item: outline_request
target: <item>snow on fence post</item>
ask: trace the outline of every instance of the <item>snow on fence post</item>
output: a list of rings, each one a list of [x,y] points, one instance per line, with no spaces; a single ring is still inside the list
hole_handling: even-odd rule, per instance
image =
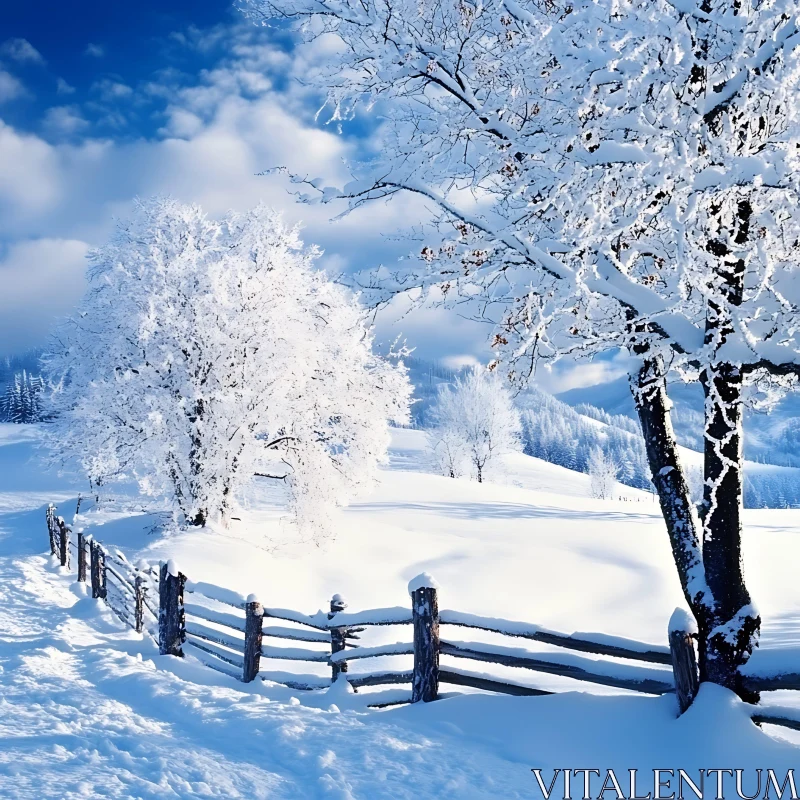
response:
[[[77,580],[80,582],[86,582],[87,572],[86,547],[86,539],[83,530],[78,530],[77,537],[77,571],[78,575]]]
[[[134,601],[134,613],[135,629],[137,633],[142,633],[144,625],[144,600],[145,588],[144,581],[141,575],[137,572],[134,583],[135,594]]]
[[[46,509],[46,518],[48,529],[51,555],[53,556],[57,555],[57,543],[56,534],[55,515],[56,507],[51,502]]]
[[[331,654],[333,655],[346,649],[346,636],[348,631],[346,627],[338,627],[336,628],[331,628],[330,634],[331,638]],[[346,609],[348,605],[340,594],[334,594],[330,601],[330,612],[327,616],[330,621],[337,613]],[[332,674],[331,677],[334,684],[341,673],[348,673],[348,663],[345,661],[331,663]]]
[[[432,701],[438,699],[440,642],[439,627],[438,584],[428,573],[422,573],[410,582],[408,588],[412,601],[414,656],[412,691],[412,703]]]
[[[186,576],[178,571],[173,561],[162,563],[160,570],[159,593],[159,652],[163,655],[183,656],[182,647],[185,636],[184,591]]]
[[[262,630],[264,614],[264,610],[256,595],[252,594],[247,597],[246,607],[245,634],[243,668],[243,674],[242,679],[245,683],[253,681],[258,675],[260,667],[260,660],[262,645]]]
[[[62,517],[58,517],[56,521],[58,528],[58,544],[60,564],[63,567],[69,567],[69,535],[70,529],[66,524]]]
[[[682,608],[675,608],[669,623],[669,641],[676,692],[681,715],[690,707],[697,694],[699,687],[699,672],[694,641],[698,634],[696,622],[693,617]]]
[[[92,590],[92,597],[96,599],[106,599],[107,595],[106,572],[105,555],[100,544],[92,539],[90,541],[90,567]]]

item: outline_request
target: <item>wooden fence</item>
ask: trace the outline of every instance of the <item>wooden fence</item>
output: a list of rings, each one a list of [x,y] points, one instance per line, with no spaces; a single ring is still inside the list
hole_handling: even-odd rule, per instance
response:
[[[442,684],[513,695],[547,695],[553,692],[441,664],[440,657],[502,665],[574,679],[582,682],[653,695],[676,693],[681,714],[690,706],[699,688],[695,636],[689,615],[672,615],[667,646],[658,646],[600,634],[567,634],[520,622],[439,609],[438,588],[430,576],[420,575],[409,584],[410,605],[348,613],[341,595],[333,595],[328,611],[307,615],[290,609],[266,607],[253,595],[248,596],[211,584],[191,581],[170,562],[161,564],[159,569],[145,563],[131,564],[121,551],[107,548],[80,530],[74,543],[71,530],[51,504],[46,511],[51,553],[66,569],[71,567],[71,552],[76,552],[78,581],[87,581],[87,565],[93,598],[102,598],[123,621],[139,632],[149,630],[158,641],[160,653],[181,656],[188,652],[209,667],[248,683],[259,677],[299,690],[323,689],[342,677],[356,690],[363,687],[410,685],[411,692],[394,696],[376,695],[374,706],[436,700]],[[452,640],[444,631],[464,628],[547,644],[566,650],[607,657],[599,660],[570,653],[532,653],[523,649],[479,642]],[[360,647],[360,634],[375,626],[411,626],[406,642]],[[800,673],[787,673],[746,678],[747,687],[754,690],[800,689]],[[351,663],[401,655],[413,657],[413,669],[349,672]],[[264,669],[263,660],[328,664],[331,678]],[[800,729],[800,714],[766,710],[753,716],[753,720]],[[303,647],[308,642],[326,649]]]

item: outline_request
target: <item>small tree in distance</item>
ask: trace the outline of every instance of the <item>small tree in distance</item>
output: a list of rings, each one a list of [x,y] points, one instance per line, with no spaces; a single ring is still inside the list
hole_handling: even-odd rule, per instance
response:
[[[121,225],[110,243],[90,254],[89,289],[77,314],[62,327],[47,358],[58,413],[52,440],[59,452],[77,458],[92,481],[103,484],[133,476],[144,494],[168,499],[184,519],[199,526],[212,519],[226,523],[241,491],[255,476],[286,482],[294,515],[308,530],[325,531],[330,508],[370,481],[389,444],[389,422],[406,423],[411,388],[402,364],[395,366],[373,354],[371,333],[357,299],[313,267],[318,250],[303,248],[296,231],[285,226],[277,213],[264,207],[215,222],[196,207],[158,199],[141,205],[132,221]]]
[[[442,472],[451,477],[458,477],[469,472],[474,475],[478,482],[482,482],[487,468],[500,456],[521,450],[521,420],[508,387],[498,375],[476,368],[456,380],[453,385],[445,385],[440,389],[436,405],[431,409],[430,419],[432,426],[429,436],[430,448]]]
[[[614,499],[614,491],[616,487],[619,470],[619,466],[610,454],[605,454],[600,447],[594,447],[590,453],[588,464],[588,468],[590,479],[590,492],[592,497],[598,499]]]

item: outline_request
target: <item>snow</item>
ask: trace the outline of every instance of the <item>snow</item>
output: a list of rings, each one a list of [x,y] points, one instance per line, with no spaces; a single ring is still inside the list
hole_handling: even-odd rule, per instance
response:
[[[670,618],[668,626],[669,633],[678,632],[684,632],[692,634],[697,634],[698,630],[697,623],[693,615],[688,612],[684,607],[676,607]]]
[[[422,572],[411,580],[408,585],[408,591],[410,595],[422,588],[428,588],[439,589],[440,587],[439,583],[427,572]]]
[[[367,709],[367,704],[408,698],[407,687],[350,690],[341,680],[331,687],[328,663],[261,662],[264,680],[247,684],[202,664],[201,657],[223,669],[226,663],[188,643],[184,660],[160,655],[150,637],[134,633],[46,556],[45,506],[52,499],[63,513],[74,508],[77,487],[36,467],[30,442],[0,446],[0,614],[0,797],[238,798],[525,798],[538,796],[531,768],[540,768],[548,783],[556,767],[597,765],[627,776],[627,769],[737,767],[785,770],[797,764],[799,734],[769,725],[760,730],[749,721],[753,710],[724,689],[704,685],[688,714],[676,720],[675,697],[635,695],[554,676],[442,656],[442,667],[509,681],[559,693],[541,697],[502,697],[442,684],[445,699],[433,704]],[[441,601],[457,612],[556,630],[588,630],[608,637],[666,644],[670,613],[682,600],[657,506],[643,492],[643,502],[589,500],[584,476],[518,455],[507,464],[508,482],[476,484],[410,469],[412,459],[425,459],[420,431],[393,432],[407,469],[382,470],[378,489],[338,514],[336,539],[318,547],[304,543],[268,497],[253,497],[250,510],[230,529],[163,536],[153,529],[153,516],[126,509],[121,501],[99,511],[85,510],[86,525],[107,548],[119,547],[131,563],[174,560],[192,580],[225,587],[239,603],[253,590],[265,603],[297,610],[294,616],[328,625],[327,613],[304,615],[345,590],[357,608],[396,611],[409,621],[408,581],[424,571],[438,575]],[[764,638],[748,669],[784,669],[800,647],[800,617],[794,572],[800,549],[800,511],[746,511],[745,562],[749,584],[764,617]],[[188,618],[198,607],[210,626],[244,622],[243,610],[197,593],[186,595]],[[798,693],[776,692],[764,699],[764,713],[800,716]],[[378,648],[410,635],[410,629],[375,626],[362,633],[364,646]],[[471,646],[487,649],[519,643],[489,632],[470,631]],[[523,653],[541,659],[568,658],[569,652],[526,640]],[[381,670],[408,670],[411,656],[377,656]],[[371,669],[372,659],[353,660],[351,650],[350,677]],[[327,688],[309,692],[271,682],[291,680]],[[616,673],[619,664],[606,658],[603,668]],[[332,624],[364,613],[337,614]],[[236,654],[217,644],[220,655]]]
[[[238,608],[243,608],[247,602],[247,598],[240,593],[226,588],[221,587],[209,582],[199,582],[187,580],[185,584],[185,591],[191,594],[197,594],[224,604]],[[170,574],[177,575],[177,572],[170,571]]]

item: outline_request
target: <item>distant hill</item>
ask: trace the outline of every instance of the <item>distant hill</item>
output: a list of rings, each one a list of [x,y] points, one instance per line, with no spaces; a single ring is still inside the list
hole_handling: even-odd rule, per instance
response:
[[[516,402],[522,413],[525,454],[583,473],[587,472],[590,452],[598,447],[619,466],[619,482],[631,487],[653,491],[644,446],[626,379],[622,379],[586,389],[577,389],[554,396],[533,385],[518,394]],[[749,507],[800,507],[800,465],[800,399],[792,395],[771,415],[748,412],[746,419],[746,456],[745,505]],[[669,388],[674,403],[673,422],[680,442],[687,450],[684,454],[693,496],[698,501],[702,493],[702,390],[698,385],[675,384]],[[406,359],[410,377],[415,387],[415,402],[412,413],[414,427],[426,428],[428,411],[434,402],[440,386],[452,382],[461,371],[449,369],[441,364],[420,359]]]
[[[800,393],[790,393],[770,414],[746,409],[744,423],[745,442],[744,449],[745,458],[755,462],[780,466],[800,467]],[[684,446],[696,450],[702,450],[702,420],[703,398],[702,388],[697,384],[672,383],[669,388],[669,394],[674,404],[673,422],[679,442]],[[566,391],[557,395],[558,399],[573,407],[589,404],[612,414],[623,415],[635,420],[636,416],[627,380],[622,378],[602,385]]]

